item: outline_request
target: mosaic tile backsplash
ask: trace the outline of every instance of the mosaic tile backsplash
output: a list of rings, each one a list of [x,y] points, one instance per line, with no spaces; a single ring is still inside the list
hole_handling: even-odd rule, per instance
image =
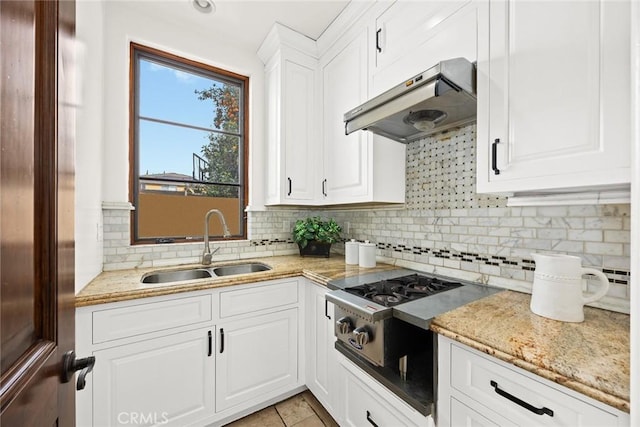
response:
[[[400,207],[377,207],[373,209],[316,209],[276,208],[248,213],[251,241],[215,243],[221,248],[213,260],[222,260],[296,253],[297,249],[290,238],[295,219],[311,216],[333,217],[342,225],[344,238],[376,242],[378,259],[402,266],[529,292],[535,268],[530,252],[564,253],[582,257],[584,267],[600,268],[610,279],[609,295],[594,305],[625,312],[629,311],[630,245],[630,204],[533,207],[506,207],[506,198],[475,194],[475,124],[445,135],[414,142],[407,146],[406,204]],[[149,266],[159,266],[198,261],[202,251],[202,243],[130,247],[129,242],[129,211],[105,210],[104,270],[109,270]],[[343,253],[343,244],[332,246],[332,252]]]

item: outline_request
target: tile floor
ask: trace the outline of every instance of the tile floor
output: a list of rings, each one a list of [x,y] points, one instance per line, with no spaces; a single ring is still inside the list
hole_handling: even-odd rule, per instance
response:
[[[326,426],[333,427],[338,427],[338,425],[312,394],[309,390],[303,392],[288,399],[266,408],[227,425],[226,427],[320,427]]]

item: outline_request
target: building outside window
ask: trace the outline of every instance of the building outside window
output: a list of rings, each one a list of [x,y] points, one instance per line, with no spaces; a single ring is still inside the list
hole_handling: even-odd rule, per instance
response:
[[[237,239],[246,238],[244,210],[247,193],[247,132],[248,78],[243,76],[133,43],[131,47],[131,189],[131,201],[135,208],[132,214],[132,243],[177,242],[203,239],[205,213],[211,209],[219,209],[223,214],[233,237]],[[224,230],[215,216],[209,227],[211,239],[221,238]]]

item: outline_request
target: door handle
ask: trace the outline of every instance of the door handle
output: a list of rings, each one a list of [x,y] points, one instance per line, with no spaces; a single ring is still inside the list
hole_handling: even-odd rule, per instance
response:
[[[382,28],[379,28],[376,32],[376,48],[378,52],[382,52],[382,48],[380,46],[380,37],[382,30]]]
[[[325,299],[325,317],[330,320],[331,320],[331,318],[328,313],[328,300]]]
[[[220,330],[220,353],[223,353],[224,351],[224,330],[222,327]]]
[[[554,412],[550,409],[545,407],[539,408],[534,407],[534,406],[503,390],[501,390],[496,382],[492,380],[490,384],[494,389],[497,394],[513,402],[538,415],[548,415],[553,418]]]
[[[366,418],[369,423],[374,427],[378,427],[378,426],[371,417],[371,415],[369,411],[367,409],[366,414]]]
[[[208,355],[209,357],[212,356],[213,350],[213,346],[212,333],[210,329],[208,332]]]
[[[326,187],[327,179],[324,179],[322,182],[322,192],[323,196],[327,197],[325,196],[327,196],[326,190]]]
[[[292,181],[290,177],[287,178],[288,182],[288,191],[287,196],[290,196],[292,192]]]
[[[492,154],[491,161],[492,165],[491,166],[493,171],[495,175],[499,175],[500,171],[497,166],[497,144],[500,143],[500,139],[498,137],[492,144]]]
[[[70,381],[76,371],[80,371],[77,381],[76,390],[84,390],[86,383],[86,375],[93,370],[95,363],[95,356],[90,356],[85,358],[77,359],[74,351],[70,350],[64,354],[63,359],[62,383],[66,383]]]

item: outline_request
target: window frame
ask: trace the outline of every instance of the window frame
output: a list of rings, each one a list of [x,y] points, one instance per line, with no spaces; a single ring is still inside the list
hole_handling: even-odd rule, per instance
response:
[[[130,47],[129,92],[129,201],[134,207],[130,216],[130,239],[132,245],[151,244],[182,243],[203,241],[203,238],[182,238],[166,237],[140,238],[138,234],[137,213],[136,208],[140,189],[139,172],[139,155],[138,132],[139,115],[138,82],[139,76],[137,72],[139,56],[154,59],[199,74],[214,73],[219,80],[230,79],[235,84],[239,83],[242,91],[241,101],[240,128],[240,149],[242,150],[239,168],[239,190],[240,204],[239,208],[240,234],[234,234],[230,240],[242,240],[247,238],[247,220],[245,212],[248,201],[249,138],[249,77],[176,55],[168,52],[131,42]],[[210,241],[223,240],[221,237],[210,236]],[[180,181],[167,181],[171,183]]]

